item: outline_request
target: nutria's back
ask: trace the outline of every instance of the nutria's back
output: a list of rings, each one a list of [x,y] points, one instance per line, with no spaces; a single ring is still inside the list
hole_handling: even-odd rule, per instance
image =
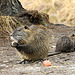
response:
[[[72,40],[67,36],[62,36],[64,37],[59,38],[56,44],[56,50],[54,51],[59,52],[69,52],[74,51],[74,45]]]
[[[16,48],[23,57],[24,59],[31,60],[43,59],[47,57],[48,53],[49,47],[50,42],[49,37],[45,30],[39,26],[35,26],[33,25],[29,27],[25,26],[20,27],[16,29],[11,33],[11,37],[12,43],[11,45]]]

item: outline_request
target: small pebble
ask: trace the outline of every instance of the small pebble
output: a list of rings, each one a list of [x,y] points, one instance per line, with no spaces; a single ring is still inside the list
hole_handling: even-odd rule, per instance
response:
[[[47,60],[46,59],[43,63],[44,66],[52,66],[51,62]]]

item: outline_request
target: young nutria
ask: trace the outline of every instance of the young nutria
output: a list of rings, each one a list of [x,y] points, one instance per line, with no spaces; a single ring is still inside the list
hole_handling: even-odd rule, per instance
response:
[[[11,45],[17,49],[22,56],[22,58],[28,60],[32,60],[43,59],[47,57],[50,45],[50,42],[49,37],[45,30],[40,26],[37,26],[33,25],[29,27],[27,26],[23,26],[16,29],[11,33],[11,38],[12,42]]]

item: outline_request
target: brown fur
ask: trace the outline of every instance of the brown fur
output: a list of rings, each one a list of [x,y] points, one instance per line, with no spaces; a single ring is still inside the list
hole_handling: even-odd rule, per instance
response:
[[[56,50],[54,51],[59,52],[69,52],[74,51],[74,46],[73,42],[69,37],[65,36],[64,36],[60,38],[59,38],[56,44]]]
[[[47,57],[50,43],[49,37],[45,30],[44,31],[43,27],[39,26],[35,26],[33,25],[29,27],[25,26],[20,27],[15,30],[11,33],[11,37],[12,43],[11,45],[15,47],[16,47],[16,48],[22,56],[23,59],[32,60],[43,59]]]

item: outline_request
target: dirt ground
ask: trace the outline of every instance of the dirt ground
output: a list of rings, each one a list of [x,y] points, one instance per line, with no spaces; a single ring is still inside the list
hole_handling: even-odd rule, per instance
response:
[[[48,58],[47,58],[52,64],[52,66],[46,67],[44,66],[42,61],[37,61],[33,63],[22,64],[18,64],[18,62],[20,62],[22,60],[19,56],[16,49],[11,47],[10,44],[10,40],[0,37],[0,75],[56,75],[54,74],[59,75],[75,75],[75,52],[67,53],[63,53],[56,55],[52,56],[48,56]],[[60,26],[51,26],[49,30],[48,28],[50,37],[51,40],[50,47],[50,52],[54,52],[55,48],[56,42],[58,39],[59,38],[65,35],[67,35],[67,36],[73,33],[75,33],[75,27],[70,28],[72,27],[70,27],[61,25],[62,26],[58,25]]]

